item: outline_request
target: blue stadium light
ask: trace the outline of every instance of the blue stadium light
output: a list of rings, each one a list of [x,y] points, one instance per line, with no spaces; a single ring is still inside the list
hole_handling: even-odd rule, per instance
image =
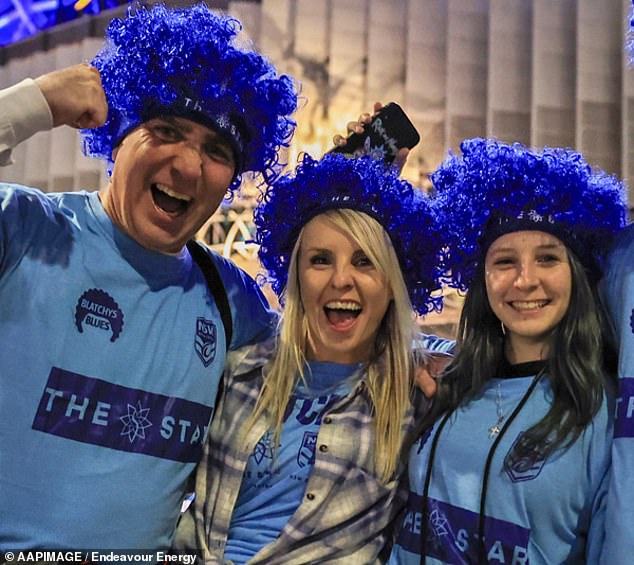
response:
[[[116,7],[129,2],[129,0],[0,0],[0,46],[5,46],[22,40],[54,26],[77,18],[84,14],[94,15],[104,10]]]

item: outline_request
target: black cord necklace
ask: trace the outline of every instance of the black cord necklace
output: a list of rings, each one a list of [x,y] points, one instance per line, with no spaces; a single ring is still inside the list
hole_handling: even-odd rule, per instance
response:
[[[486,563],[486,550],[484,537],[485,517],[484,513],[491,465],[497,447],[510,425],[520,412],[530,397],[545,373],[545,368],[542,368],[534,378],[515,408],[501,428],[495,438],[487,456],[482,483],[478,521],[478,558],[477,563]],[[444,415],[434,435],[430,448],[430,453],[426,472],[422,499],[421,542],[420,546],[421,550],[420,564],[425,565],[426,561],[427,528],[428,520],[428,497],[435,456],[440,436],[447,422],[456,409],[452,409]]]

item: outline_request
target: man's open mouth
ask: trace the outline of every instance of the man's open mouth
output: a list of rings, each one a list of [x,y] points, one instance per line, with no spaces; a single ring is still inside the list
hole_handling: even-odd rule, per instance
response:
[[[176,216],[183,214],[187,209],[192,199],[191,197],[177,192],[162,184],[156,183],[152,183],[151,189],[153,200],[156,206],[168,214]]]

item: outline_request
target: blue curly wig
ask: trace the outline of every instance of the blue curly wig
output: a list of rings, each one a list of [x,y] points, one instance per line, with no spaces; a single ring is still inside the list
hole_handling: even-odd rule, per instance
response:
[[[261,174],[265,182],[271,182],[279,173],[278,150],[290,142],[296,124],[290,117],[297,107],[297,95],[292,81],[287,75],[277,76],[275,68],[257,52],[243,50],[236,45],[235,39],[241,28],[240,22],[233,18],[212,13],[204,2],[188,8],[171,9],[159,4],[150,9],[139,6],[129,9],[126,19],[114,19],[107,28],[105,45],[91,63],[99,70],[108,104],[108,119],[102,127],[82,131],[85,154],[106,160],[110,172],[112,168],[112,152],[127,133],[144,121],[162,115],[175,115],[188,118],[213,128],[230,143],[236,156],[236,174],[229,189],[234,190],[240,185],[242,172],[249,171]]]
[[[442,308],[442,298],[431,293],[440,287],[439,276],[441,271],[440,236],[435,214],[426,196],[404,180],[399,179],[396,171],[371,157],[349,158],[341,154],[331,153],[318,161],[305,154],[295,172],[279,178],[262,196],[254,214],[260,259],[268,274],[268,280],[279,297],[286,287],[290,258],[301,229],[310,219],[330,209],[351,209],[366,213],[381,224],[389,236],[397,256],[413,307],[421,315]]]
[[[448,283],[464,292],[468,289],[490,244],[503,234],[523,230],[538,230],[553,234],[574,251],[591,277],[595,279],[600,275],[603,258],[614,235],[625,224],[626,210],[623,185],[618,179],[598,170],[592,170],[581,154],[568,149],[546,148],[540,151],[533,151],[518,143],[510,145],[491,139],[475,138],[461,142],[462,156],[451,154],[432,175],[432,181],[437,193],[434,204],[447,235],[448,249],[447,267],[451,272]]]

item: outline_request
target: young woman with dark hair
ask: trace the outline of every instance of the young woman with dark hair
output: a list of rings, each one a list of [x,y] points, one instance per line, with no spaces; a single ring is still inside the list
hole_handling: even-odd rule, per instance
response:
[[[603,257],[613,235],[625,224],[622,184],[602,172],[593,172],[580,155],[569,150],[545,149],[540,152],[491,140],[474,139],[463,142],[461,157],[451,155],[433,175],[438,209],[448,234],[449,265],[454,286],[468,291],[459,327],[456,356],[440,380],[428,428],[411,450],[409,467],[410,489],[407,512],[390,561],[394,564],[445,563],[597,563],[604,536],[604,516],[612,432],[613,390],[605,368],[604,343],[596,285],[602,270]]]

